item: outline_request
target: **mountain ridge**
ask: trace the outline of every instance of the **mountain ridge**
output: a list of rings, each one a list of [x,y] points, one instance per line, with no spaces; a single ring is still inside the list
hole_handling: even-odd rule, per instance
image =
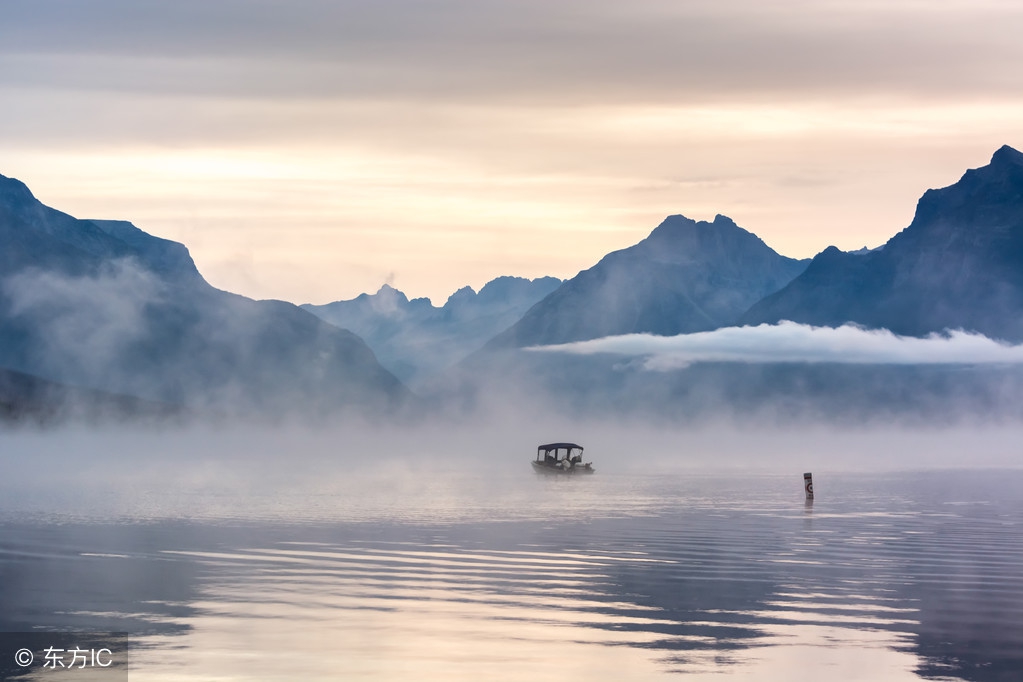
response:
[[[720,214],[712,222],[696,221],[681,215],[669,216],[644,239],[630,247],[606,254],[598,263],[563,283],[558,289],[532,307],[520,321],[490,341],[485,348],[492,349],[571,342],[627,333],[677,334],[711,330],[729,324],[765,294],[773,292],[795,277],[808,263],[778,255],[758,237]]]
[[[560,285],[561,280],[552,277],[528,278],[502,276],[489,281],[477,292],[467,285],[450,294],[443,306],[437,307],[427,298],[410,299],[402,292],[385,283],[375,294],[364,293],[353,299],[337,301],[323,305],[303,304],[302,308],[337,326],[351,330],[367,341],[387,367],[403,380],[421,380],[436,374],[467,356],[495,335],[515,322],[530,306]]]
[[[995,152],[989,165],[966,171],[958,182],[944,188],[927,190],[918,202],[912,223],[891,238],[880,250],[854,255],[829,247],[815,257],[803,273],[784,288],[752,306],[739,320],[744,324],[775,323],[783,319],[814,325],[837,326],[849,322],[915,337],[951,329],[963,329],[1010,341],[1023,341],[1023,154],[1006,145]]]
[[[380,366],[370,348],[352,332],[335,328],[288,302],[254,300],[213,288],[202,278],[184,245],[155,237],[124,221],[81,220],[40,203],[23,182],[0,175],[0,238],[6,245],[0,252],[0,367],[45,381],[171,405],[280,414],[287,412],[327,413],[338,409],[394,409],[413,400],[407,388]]]

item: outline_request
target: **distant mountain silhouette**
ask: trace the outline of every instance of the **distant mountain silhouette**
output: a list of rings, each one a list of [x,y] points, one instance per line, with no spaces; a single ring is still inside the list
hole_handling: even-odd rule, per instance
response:
[[[809,365],[798,363],[700,363],[661,374],[644,371],[630,357],[576,356],[527,351],[522,348],[633,333],[672,335],[784,320],[831,327],[851,322],[913,336],[960,328],[1015,342],[1023,341],[1023,153],[1002,146],[987,166],[969,171],[955,185],[923,194],[912,223],[880,248],[843,252],[831,246],[809,262],[785,258],[723,215],[704,223],[672,215],[637,245],[611,253],[570,280],[498,278],[477,292],[463,287],[440,308],[385,285],[375,294],[303,309],[282,301],[255,301],[215,289],[202,278],[184,245],[151,236],[124,221],[79,220],[41,204],[22,183],[0,175],[0,415],[53,414],[47,400],[89,401],[131,414],[191,413],[205,408],[329,413],[343,406],[392,407],[414,398],[351,329],[367,339],[385,366],[420,385],[431,405],[471,408],[488,399],[497,411],[521,403],[542,414],[565,408],[579,416],[638,413],[674,419],[711,410],[778,415],[814,412],[835,416],[908,414],[949,419],[966,405],[975,414],[1016,414],[1023,401],[1023,371],[1017,368]]]
[[[705,331],[732,324],[755,302],[786,285],[804,269],[807,262],[778,255],[757,236],[737,226],[731,219],[720,215],[711,222],[697,222],[677,214],[664,220],[646,239],[631,247],[608,254],[600,262],[569,280],[529,310],[522,319],[487,344],[488,350],[570,342],[631,333],[668,335]]]
[[[442,307],[436,307],[426,298],[409,299],[400,291],[386,284],[375,294],[363,294],[354,299],[319,305],[305,304],[302,308],[337,326],[353,331],[368,343],[384,366],[406,381],[430,376],[462,359],[518,320],[530,307],[556,289],[562,282],[557,278],[545,277],[532,280],[505,276],[490,281],[477,292],[467,286],[453,293]]]
[[[1018,418],[1023,400],[1023,370],[1015,366],[906,365],[779,362],[772,363],[700,362],[666,371],[649,371],[631,355],[580,355],[527,351],[522,348],[637,332],[670,335],[738,324],[774,323],[786,319],[808,324],[837,326],[849,322],[915,336],[963,327],[1000,339],[1023,340],[1023,154],[1004,146],[986,167],[969,171],[957,185],[925,193],[912,224],[882,247],[845,253],[831,246],[808,265],[780,257],[753,236],[720,216],[711,225],[673,216],[639,245],[611,254],[533,307],[521,320],[428,389],[453,408],[470,412],[482,403],[499,412],[514,404],[541,415],[560,410],[579,417],[664,419],[672,423],[728,415],[745,421],[762,418],[771,423],[819,419],[854,422],[955,423],[959,420]]]
[[[410,398],[407,389],[378,363],[366,344],[352,333],[334,327],[291,304],[279,301],[256,301],[212,288],[200,275],[184,245],[154,237],[124,221],[78,220],[41,204],[23,183],[0,175],[0,361],[0,367],[63,385],[92,389],[168,404],[231,409],[329,411],[343,405],[391,407]]]
[[[948,329],[972,330],[1000,340],[1023,341],[1023,153],[1005,145],[994,154],[989,165],[967,171],[960,181],[946,188],[927,191],[919,201],[913,222],[879,249],[862,253],[845,253],[832,246],[816,256],[804,272],[785,287],[756,304],[740,319],[743,324],[774,323],[783,319],[823,326],[837,326],[849,321],[872,328],[886,328],[898,334],[919,336]]]

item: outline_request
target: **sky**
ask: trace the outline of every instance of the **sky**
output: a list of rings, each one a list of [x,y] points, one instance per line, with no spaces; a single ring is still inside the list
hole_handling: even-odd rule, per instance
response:
[[[878,246],[908,224],[922,191],[955,183],[967,168],[982,166],[1003,143],[1023,149],[1023,4],[1015,0],[633,0],[365,0],[0,0],[0,174],[24,180],[42,202],[81,218],[128,219],[149,233],[186,243],[203,275],[215,286],[253,297],[324,303],[375,291],[385,282],[440,305],[455,289],[505,275],[571,277],[610,251],[633,245],[671,213],[705,221],[724,213],[784,255],[808,258],[831,244],[843,249]]]

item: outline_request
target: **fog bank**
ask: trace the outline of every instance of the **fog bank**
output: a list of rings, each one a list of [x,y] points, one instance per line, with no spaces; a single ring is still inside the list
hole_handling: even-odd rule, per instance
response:
[[[813,363],[925,365],[940,364],[1023,364],[1023,345],[1009,345],[976,333],[953,329],[944,335],[932,334],[923,338],[899,336],[885,329],[866,329],[849,323],[838,328],[820,327],[783,321],[779,324],[723,328],[711,331],[665,337],[646,334],[632,334],[557,345],[535,347],[529,350],[581,354],[611,353],[643,358],[642,368],[654,371],[665,371],[683,368],[695,362]]]
[[[1017,468],[1023,427],[951,428],[840,428],[820,426],[797,429],[741,426],[720,422],[689,428],[654,428],[602,422],[549,419],[532,422],[498,422],[471,427],[429,426],[379,429],[362,423],[320,429],[303,426],[151,429],[73,428],[4,432],[0,458],[0,516],[56,519],[127,518],[142,521],[170,518],[209,520],[357,521],[384,518],[414,522],[543,517],[566,507],[578,514],[600,516],[642,513],[649,501],[630,494],[637,481],[666,475],[743,480],[756,476],[791,478],[791,499],[800,500],[802,471],[812,471],[825,483],[830,473],[936,469]],[[529,464],[539,443],[561,440],[579,442],[598,473],[582,480],[550,480],[533,473]]]

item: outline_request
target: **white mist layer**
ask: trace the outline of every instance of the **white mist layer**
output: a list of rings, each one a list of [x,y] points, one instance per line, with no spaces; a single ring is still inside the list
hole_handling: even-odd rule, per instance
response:
[[[870,330],[849,324],[836,328],[810,326],[787,321],[775,325],[734,327],[668,337],[645,334],[631,334],[557,345],[533,347],[527,350],[589,355],[607,353],[644,358],[642,368],[654,371],[668,371],[683,368],[695,362],[722,362],[775,363],[779,362],[912,365],[919,364],[1023,364],[1023,345],[1007,345],[979,334],[955,330],[942,335],[934,334],[923,338],[900,336],[884,329]]]
[[[838,428],[820,425],[796,429],[716,423],[693,428],[661,428],[593,421],[509,421],[471,427],[378,428],[363,424],[317,429],[299,427],[156,430],[98,429],[78,428],[4,433],[0,461],[0,518],[253,520],[334,522],[376,520],[415,522],[473,522],[483,520],[612,517],[654,513],[675,495],[669,490],[663,500],[644,493],[654,480],[670,488],[675,483],[706,488],[706,495],[724,504],[742,504],[735,482],[753,476],[773,477],[779,499],[802,502],[802,472],[812,470],[823,487],[836,472],[1019,467],[1020,427],[987,425],[968,428]],[[539,443],[567,439],[583,444],[597,474],[584,480],[552,481],[533,473],[530,465]]]

